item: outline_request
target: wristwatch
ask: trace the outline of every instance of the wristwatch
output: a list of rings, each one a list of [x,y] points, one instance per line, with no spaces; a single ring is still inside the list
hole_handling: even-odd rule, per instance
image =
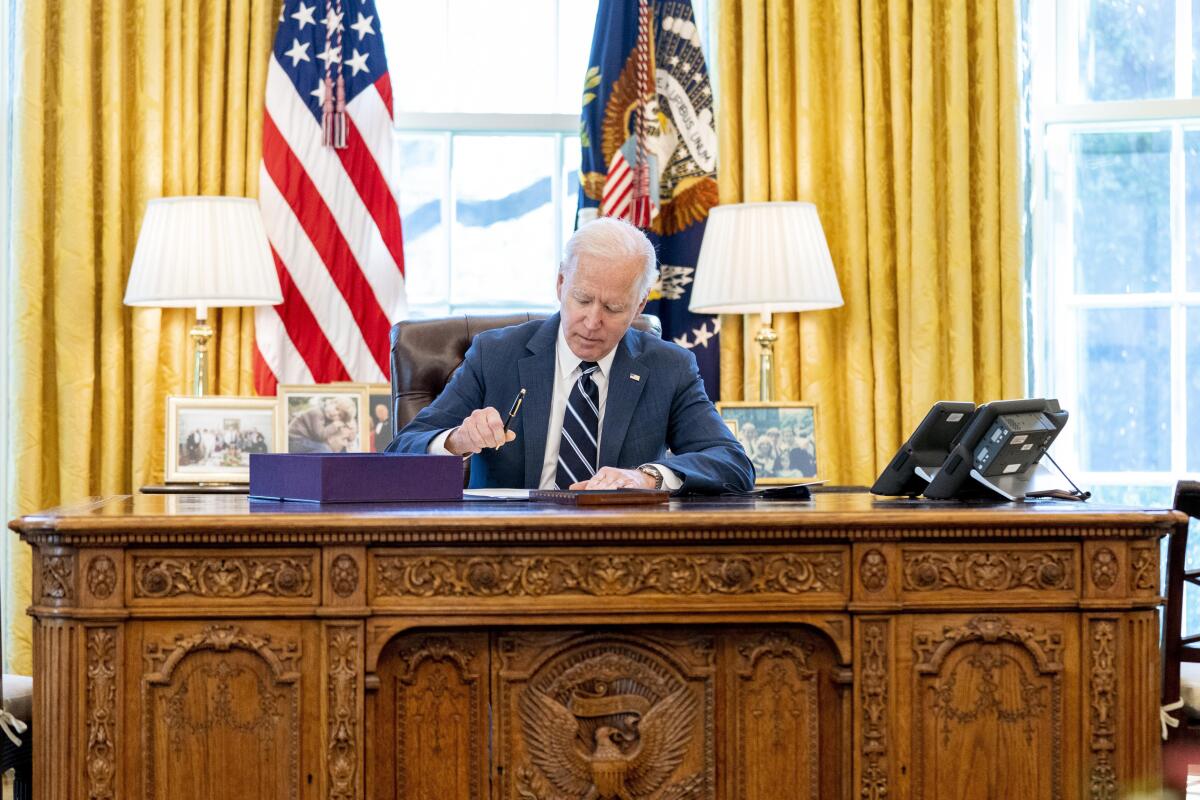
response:
[[[654,479],[655,483],[653,488],[657,490],[663,489],[664,477],[661,471],[655,466],[651,464],[644,464],[637,467],[638,470],[648,475]]]

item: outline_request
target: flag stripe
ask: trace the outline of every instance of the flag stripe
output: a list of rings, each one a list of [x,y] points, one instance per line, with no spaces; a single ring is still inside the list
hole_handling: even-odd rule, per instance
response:
[[[374,157],[350,115],[347,127],[347,147],[335,151],[340,159],[381,236],[383,244],[389,252],[397,270],[403,276],[402,238],[399,211],[390,187],[379,170]]]
[[[393,253],[401,251],[398,210],[388,187],[378,194],[389,199],[390,212],[396,217],[393,241],[390,246],[373,220],[378,219],[339,154],[345,151],[323,146],[320,126],[295,92],[278,62],[273,61],[271,67],[279,90],[267,92],[267,113],[324,202],[329,208],[338,229],[346,239],[379,304],[391,322],[408,316],[401,267],[394,259]],[[374,161],[373,156],[356,157],[356,162]],[[268,143],[264,133],[264,159]],[[368,89],[355,102],[370,94]]]
[[[393,105],[393,96],[389,73],[384,72],[375,83],[375,87],[383,101],[387,114],[387,121],[390,128],[394,116]]]
[[[334,217],[302,165],[283,139],[268,112],[264,117],[264,133],[263,156],[266,169],[288,203],[349,306],[362,335],[381,370],[386,374],[388,370],[388,334],[390,326],[388,321]]]
[[[279,309],[279,317],[289,341],[293,344],[310,374],[322,375],[324,380],[350,380],[350,376],[316,319],[277,253],[273,251],[284,299]]]
[[[391,323],[407,317],[402,230],[392,136],[393,95],[375,0],[337,0],[344,26],[329,39],[325,23],[306,19],[315,4],[286,0],[277,27],[266,79],[259,198],[283,293],[283,304],[256,311],[255,387],[262,395],[274,392],[279,384],[342,381],[385,382],[389,373],[389,331]],[[328,63],[319,56],[340,44],[341,56]],[[339,131],[338,141],[325,142],[323,130]]]
[[[390,116],[380,92],[373,85],[372,89],[363,92],[352,103],[347,105],[347,113],[357,128],[377,164],[385,164],[390,163],[394,145],[393,132]],[[383,175],[389,186],[394,197],[399,199],[399,192],[394,173]]]
[[[302,302],[315,327],[314,334],[327,344],[336,357],[331,361],[324,352],[305,355],[313,374],[322,381],[343,380],[332,376],[348,373],[373,382],[384,379],[359,329],[351,309],[329,273],[321,263],[321,258],[287,202],[264,169],[260,183],[260,202],[265,222],[279,244],[273,246],[283,264],[315,265],[315,268],[288,271],[288,280],[296,287],[298,300]],[[285,310],[281,315],[293,339],[317,344],[317,340],[300,335],[296,327],[309,324],[309,320],[299,317],[291,318]]]

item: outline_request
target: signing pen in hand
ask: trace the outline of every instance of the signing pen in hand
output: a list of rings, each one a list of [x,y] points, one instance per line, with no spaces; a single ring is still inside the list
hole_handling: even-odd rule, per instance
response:
[[[507,433],[510,424],[519,411],[526,393],[526,390],[523,386],[514,400],[503,427],[503,431]]]

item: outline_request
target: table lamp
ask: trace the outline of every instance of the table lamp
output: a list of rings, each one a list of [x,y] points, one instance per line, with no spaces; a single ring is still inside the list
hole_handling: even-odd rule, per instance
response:
[[[760,402],[773,400],[773,347],[778,335],[770,326],[771,313],[825,309],[844,305],[836,274],[815,205],[803,202],[767,202],[720,205],[710,210],[700,251],[689,309],[694,313],[760,313],[763,324],[755,339],[760,344]]]
[[[207,321],[207,308],[270,305],[282,303],[281,289],[257,201],[251,198],[215,196],[185,196],[150,199],[142,222],[124,298],[125,305],[159,307],[196,307],[196,322],[190,332],[195,345],[193,394],[200,397],[206,393],[208,341],[213,332]]]

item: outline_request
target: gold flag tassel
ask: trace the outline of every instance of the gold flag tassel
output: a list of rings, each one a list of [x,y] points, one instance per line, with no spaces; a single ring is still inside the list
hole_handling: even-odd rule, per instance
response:
[[[341,0],[326,1],[326,49],[329,50],[331,45],[337,54],[336,63],[337,76],[335,81],[333,75],[335,59],[331,58],[327,60],[322,105],[322,132],[324,145],[337,149],[343,149],[347,146],[348,124],[346,113],[345,91],[343,67],[341,56],[342,44],[342,11]],[[330,24],[334,18],[338,20],[337,24]]]
[[[647,150],[647,118],[654,95],[653,66],[651,62],[650,29],[650,6],[648,0],[639,0],[639,18],[637,42],[637,80],[640,98],[637,108],[636,137],[636,151],[629,222],[640,228],[649,229],[652,219],[649,161]]]

